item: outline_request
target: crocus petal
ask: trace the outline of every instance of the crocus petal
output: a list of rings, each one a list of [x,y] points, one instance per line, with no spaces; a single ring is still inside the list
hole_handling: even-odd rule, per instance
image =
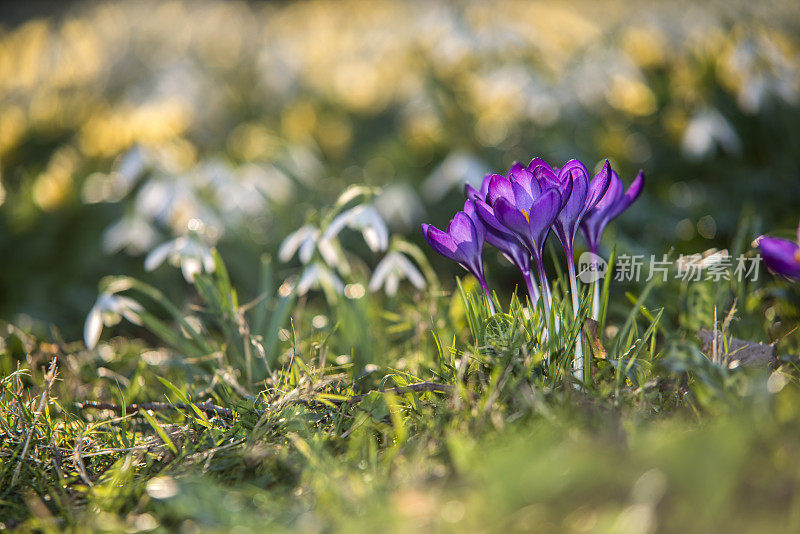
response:
[[[644,186],[644,172],[640,171],[625,193],[613,206],[609,211],[607,215],[607,220],[609,221],[617,217],[629,207],[640,195]]]
[[[587,215],[598,216],[602,217],[614,206],[616,202],[620,200],[624,194],[624,186],[622,181],[616,173],[612,171],[611,174],[610,184],[606,192],[599,201],[595,204],[594,208],[590,209]]]
[[[539,157],[534,157],[528,165],[528,169],[535,175],[535,169],[542,166],[542,171],[539,172],[545,172],[551,175],[555,178],[556,174],[552,168],[544,159]]]
[[[475,242],[481,245],[485,239],[486,230],[484,224],[477,214],[473,200],[466,200],[464,207],[464,213],[471,219],[475,233]]]
[[[531,211],[529,224],[530,232],[538,248],[537,253],[541,254],[546,239],[552,225],[559,213],[561,208],[561,200],[559,192],[555,188],[551,188],[543,193],[536,201],[533,206]]]
[[[800,280],[800,245],[789,240],[779,238],[767,237],[763,237],[758,240],[758,245],[761,251],[765,263],[770,270],[780,275]]]
[[[588,188],[588,175],[581,172],[576,172],[572,178],[572,188],[569,197],[564,204],[559,219],[566,225],[572,224],[574,226],[578,219],[585,211]]]
[[[518,184],[526,191],[529,196],[534,197],[538,196],[541,191],[539,184],[532,173],[520,163],[518,162],[512,166],[508,176],[511,181]]]
[[[534,196],[529,189],[524,188],[522,185],[515,181],[511,183],[514,194],[513,197],[513,202],[516,208],[526,212],[530,212],[533,203],[538,193]]]
[[[609,160],[605,160],[603,167],[599,173],[592,179],[589,185],[589,189],[586,204],[587,210],[594,208],[597,203],[604,197],[609,187],[611,179],[611,170]]]
[[[530,250],[536,248],[531,239],[529,221],[520,210],[517,209],[504,198],[499,198],[493,206],[495,215],[498,221],[509,230],[517,235]]]
[[[582,174],[588,178],[589,174],[588,170],[582,162],[576,159],[572,159],[563,166],[558,173],[558,181],[563,182],[571,176],[574,177]]]
[[[431,247],[438,253],[443,256],[461,263],[464,259],[452,237],[446,233],[430,225],[423,224],[423,233],[426,240]]]
[[[545,186],[551,186],[556,185],[559,183],[557,174],[554,169],[541,158],[534,158],[529,165],[529,168],[540,185]]]
[[[480,199],[477,199],[473,201],[477,215],[489,230],[492,230],[506,234],[509,236],[514,237],[508,231],[508,230],[497,218],[492,207],[486,202]]]
[[[478,190],[468,183],[465,186],[465,195],[468,199],[472,200],[476,198],[485,198],[485,196]]]
[[[483,240],[484,234],[482,223],[478,223],[481,227],[480,231],[476,229],[472,219],[466,212],[457,212],[448,228],[448,234],[452,236],[463,257],[462,263],[467,270],[473,273],[477,278],[482,279],[483,268],[482,261]]]
[[[514,196],[513,188],[509,179],[500,175],[492,175],[486,198],[487,203],[493,206],[497,199],[503,198],[509,201],[513,202]]]
[[[457,212],[448,226],[447,234],[451,236],[457,247],[465,247],[468,251],[476,244],[476,231],[471,218],[464,212]]]

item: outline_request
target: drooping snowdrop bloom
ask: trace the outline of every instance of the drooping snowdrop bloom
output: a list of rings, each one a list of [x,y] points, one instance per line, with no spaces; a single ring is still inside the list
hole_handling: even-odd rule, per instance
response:
[[[464,211],[458,211],[450,222],[445,232],[427,224],[422,224],[422,232],[429,245],[439,254],[455,261],[476,277],[487,296],[491,313],[494,314],[494,309],[490,293],[485,278],[483,267],[482,255],[486,232],[483,222],[478,218],[472,200],[467,200],[464,206]]]
[[[765,263],[770,270],[777,274],[796,281],[800,281],[800,225],[798,228],[798,242],[794,242],[790,240],[786,239],[764,236],[760,237],[757,242]]]
[[[303,264],[307,264],[312,258],[318,240],[320,236],[320,230],[316,227],[310,224],[306,224],[287,236],[279,247],[278,257],[281,262],[288,262],[297,252],[299,261]]]
[[[368,286],[370,291],[377,292],[382,286],[388,296],[394,296],[397,292],[399,284],[402,279],[408,279],[414,287],[420,290],[426,286],[425,278],[414,264],[402,253],[395,251],[389,251],[378,264],[374,270]]]
[[[366,243],[373,252],[383,251],[388,247],[389,235],[387,225],[375,208],[369,205],[362,204],[344,211],[336,216],[325,229],[322,240],[330,241],[335,237],[346,227],[360,231]]]
[[[328,294],[332,292],[340,295],[344,290],[344,285],[340,278],[327,266],[319,262],[313,262],[305,268],[298,281],[295,287],[295,293],[302,296],[312,289],[321,289]]]
[[[736,131],[729,121],[716,109],[701,109],[689,121],[683,135],[682,144],[682,150],[689,157],[695,159],[702,159],[709,155],[718,147],[729,153],[737,153],[741,151],[741,141]]]
[[[488,171],[484,162],[468,152],[457,150],[449,154],[434,170],[422,184],[422,191],[424,198],[434,202],[441,200],[448,191],[455,187],[460,187],[466,177],[477,177],[484,176]]]
[[[375,208],[384,220],[393,227],[407,230],[420,221],[424,215],[422,200],[412,187],[406,183],[394,183],[384,187],[374,202]]]
[[[623,213],[638,197],[641,193],[644,185],[644,174],[641,170],[626,192],[622,181],[612,169],[610,183],[606,192],[593,208],[587,211],[581,222],[580,228],[591,253],[597,257],[599,248],[600,239],[603,231],[609,222]],[[600,283],[595,283],[592,310],[592,316],[596,321],[599,316]]]
[[[192,283],[195,275],[201,272],[213,273],[215,269],[215,262],[210,248],[194,235],[185,235],[162,244],[153,249],[145,259],[144,266],[147,271],[153,271],[166,260],[172,265],[181,268],[183,275],[187,282]]]
[[[340,247],[334,238],[327,238],[323,236],[321,230],[314,225],[308,224],[303,226],[291,234],[284,240],[279,249],[278,257],[281,262],[287,262],[296,254],[303,265],[308,264],[313,258],[316,250],[327,265],[335,268],[343,274],[349,274],[349,266]]]
[[[125,216],[110,226],[103,232],[102,239],[103,248],[106,253],[113,253],[123,249],[130,254],[140,254],[151,249],[158,239],[158,234],[149,221],[136,214]]]
[[[84,327],[84,342],[90,350],[96,346],[101,334],[103,326],[112,326],[120,322],[123,317],[134,324],[141,325],[139,315],[143,310],[142,306],[131,298],[111,293],[101,293],[87,316]]]

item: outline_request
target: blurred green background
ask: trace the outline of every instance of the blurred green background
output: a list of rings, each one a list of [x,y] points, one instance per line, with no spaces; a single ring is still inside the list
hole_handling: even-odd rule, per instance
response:
[[[641,167],[648,173],[645,195],[609,232],[607,242],[633,253],[695,252],[729,246],[745,214],[748,242],[761,231],[790,236],[797,224],[800,193],[800,5],[796,2],[522,2],[373,1],[365,2],[177,2],[25,3],[4,7],[0,46],[0,318],[37,329],[55,323],[66,339],[78,339],[102,275],[131,273],[180,295],[187,289],[176,271],[143,272],[143,256],[159,243],[185,233],[192,219],[203,221],[208,244],[220,247],[238,285],[255,292],[259,255],[276,252],[281,241],[319,207],[332,203],[347,184],[360,182],[387,187],[375,203],[393,230],[419,242],[418,224],[425,220],[441,226],[460,202],[463,181],[478,182],[486,171],[504,172],[512,162],[542,155],[556,166],[575,156],[592,166],[607,156],[627,183]],[[494,282],[513,286],[515,273],[491,259]],[[435,257],[438,269],[457,269]]]

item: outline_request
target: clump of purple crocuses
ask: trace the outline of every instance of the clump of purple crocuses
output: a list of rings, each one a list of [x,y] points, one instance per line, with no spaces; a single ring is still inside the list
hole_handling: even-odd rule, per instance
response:
[[[591,178],[586,166],[578,160],[571,160],[560,168],[550,166],[545,160],[536,157],[527,166],[516,162],[505,176],[491,173],[485,177],[479,191],[468,184],[465,191],[468,198],[463,211],[456,214],[445,232],[426,224],[421,225],[425,239],[435,251],[459,263],[477,278],[487,295],[492,314],[494,310],[483,268],[482,255],[484,240],[501,251],[521,272],[533,304],[541,301],[547,325],[550,331],[552,297],[543,259],[544,245],[552,228],[565,251],[574,317],[578,316],[579,298],[574,259],[574,238],[580,227],[592,253],[598,254],[600,237],[606,225],[629,207],[642,191],[644,174],[639,174],[627,191],[607,160],[598,174]],[[576,378],[583,380],[582,346],[579,337],[573,366]],[[538,279],[538,290],[532,272],[534,268]]]

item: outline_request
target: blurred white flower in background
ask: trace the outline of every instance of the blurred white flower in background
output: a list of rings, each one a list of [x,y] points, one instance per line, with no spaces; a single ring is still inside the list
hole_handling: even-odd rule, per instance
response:
[[[246,164],[237,169],[238,176],[241,183],[258,191],[271,201],[280,204],[284,204],[290,200],[294,192],[294,184],[290,178],[283,172],[273,165],[253,164]],[[218,195],[224,195],[225,190],[218,188]]]
[[[311,260],[320,235],[320,230],[316,227],[310,224],[306,224],[287,236],[279,247],[278,257],[281,262],[288,262],[297,252],[299,260],[302,264],[306,264]]]
[[[109,254],[124,249],[130,254],[141,254],[151,249],[158,239],[159,235],[150,222],[137,214],[125,216],[104,231],[102,237],[103,249]]]
[[[741,140],[733,127],[716,109],[703,109],[696,113],[690,120],[683,135],[682,148],[685,154],[690,158],[700,159],[708,155],[718,146],[729,153],[738,153],[741,149]]]
[[[421,186],[424,197],[432,203],[438,202],[453,188],[461,188],[466,182],[478,188],[484,176],[489,172],[489,168],[484,162],[473,155],[463,151],[453,151],[434,170],[426,179]]]
[[[288,147],[279,160],[283,168],[287,169],[287,171],[299,181],[308,186],[313,188],[317,181],[325,176],[326,170],[315,151],[308,147],[300,144],[296,144]]]
[[[375,292],[383,287],[387,295],[392,296],[396,295],[399,283],[403,279],[408,279],[415,288],[422,290],[426,285],[425,279],[419,270],[406,256],[399,252],[395,251],[391,251],[385,255],[374,270],[368,287],[370,291]]]
[[[120,322],[122,317],[135,324],[140,325],[141,321],[139,315],[143,310],[142,306],[131,298],[110,293],[101,293],[87,316],[84,327],[84,342],[90,350],[96,346],[101,334],[103,326],[112,326]]]
[[[340,294],[344,291],[344,284],[338,276],[330,269],[325,265],[319,262],[315,262],[307,266],[301,275],[294,289],[298,295],[303,295],[312,289],[321,289],[334,292]]]
[[[383,219],[390,225],[399,229],[406,230],[412,229],[425,215],[422,201],[413,187],[406,183],[396,183],[386,186],[374,201],[375,208]]]
[[[374,252],[386,250],[389,242],[389,234],[387,225],[376,209],[369,205],[359,205],[342,212],[336,216],[326,228],[321,241],[328,241],[336,237],[345,227],[360,231],[368,247]]]
[[[109,173],[95,172],[88,176],[83,185],[81,195],[84,202],[88,203],[111,202],[117,202],[121,200],[132,190],[139,179],[153,164],[153,155],[143,147],[136,145],[118,158]]]
[[[145,270],[150,271],[154,270],[167,259],[172,266],[180,267],[186,281],[192,283],[195,275],[201,272],[213,273],[215,269],[214,258],[210,248],[193,234],[179,237],[155,247],[147,256],[144,263]]]

